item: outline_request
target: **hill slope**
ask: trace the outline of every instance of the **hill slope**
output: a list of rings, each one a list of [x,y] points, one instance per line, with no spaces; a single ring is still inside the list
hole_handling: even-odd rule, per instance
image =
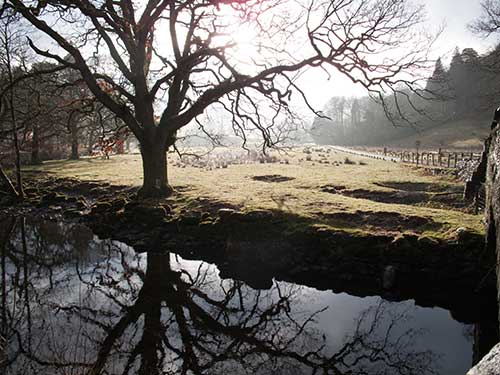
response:
[[[386,144],[393,147],[414,148],[416,141],[421,141],[421,148],[428,149],[436,149],[440,147],[447,149],[465,149],[469,150],[474,149],[482,150],[483,140],[489,135],[491,120],[487,119],[463,119],[457,121],[449,122],[442,125],[424,130],[417,134],[402,138]]]

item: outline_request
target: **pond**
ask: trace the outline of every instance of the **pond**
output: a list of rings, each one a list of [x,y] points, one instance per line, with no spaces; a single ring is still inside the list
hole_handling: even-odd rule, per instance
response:
[[[390,302],[376,296],[363,298],[276,280],[266,289],[255,289],[238,280],[222,279],[216,266],[202,261],[186,260],[173,253],[138,253],[119,241],[99,240],[86,226],[26,218],[0,220],[2,297],[1,302],[2,365],[6,374],[317,374],[465,374],[472,364],[482,323],[465,324],[455,321],[446,309],[418,307],[413,300]]]

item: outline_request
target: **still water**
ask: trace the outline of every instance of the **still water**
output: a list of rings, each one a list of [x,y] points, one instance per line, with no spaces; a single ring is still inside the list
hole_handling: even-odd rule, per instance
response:
[[[88,228],[77,225],[17,218],[0,220],[1,276],[1,329],[3,350],[0,354],[4,373],[11,374],[434,374],[452,375],[465,374],[471,365],[473,348],[473,326],[459,323],[445,309],[417,307],[412,301],[393,303],[376,296],[363,298],[323,291],[287,282],[275,281],[269,290],[256,290],[237,280],[221,279],[216,266],[200,261],[188,261],[174,254],[135,253],[133,249],[119,242],[97,239]]]

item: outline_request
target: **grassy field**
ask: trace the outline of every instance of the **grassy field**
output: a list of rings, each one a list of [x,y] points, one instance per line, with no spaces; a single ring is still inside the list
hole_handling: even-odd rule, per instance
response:
[[[490,129],[491,119],[487,118],[488,119],[476,120],[469,119],[449,122],[433,128],[422,131],[420,134],[414,135],[395,141],[387,146],[394,147],[408,148],[413,149],[416,141],[420,141],[422,149],[437,149],[441,147],[445,149],[461,149],[469,151],[472,149],[478,150],[482,150],[484,139],[490,134]]]
[[[317,225],[349,231],[407,233],[444,238],[451,238],[460,227],[476,233],[482,233],[483,227],[481,216],[468,214],[464,208],[457,206],[463,186],[448,176],[434,176],[428,171],[386,161],[361,158],[320,146],[308,148],[300,148],[273,154],[273,160],[265,162],[248,158],[239,150],[216,150],[205,159],[197,160],[192,158],[182,159],[172,153],[169,158],[169,178],[172,185],[179,193],[179,200],[184,210],[195,209],[200,201],[227,204],[244,211],[259,210],[277,210],[313,220]],[[109,161],[96,158],[76,161],[49,161],[38,167],[30,167],[26,170],[41,170],[53,173],[61,177],[75,177],[82,180],[103,181],[118,185],[140,186],[142,177],[140,154],[112,156]]]

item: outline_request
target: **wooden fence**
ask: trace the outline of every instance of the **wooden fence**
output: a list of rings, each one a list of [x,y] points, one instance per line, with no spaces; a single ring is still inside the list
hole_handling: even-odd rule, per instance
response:
[[[459,166],[465,162],[478,161],[481,159],[481,153],[469,152],[455,152],[438,150],[440,151],[424,151],[390,150],[385,149],[383,150],[377,150],[377,153],[381,154],[387,157],[395,158],[402,162],[425,166],[429,166],[451,168],[459,168]]]

